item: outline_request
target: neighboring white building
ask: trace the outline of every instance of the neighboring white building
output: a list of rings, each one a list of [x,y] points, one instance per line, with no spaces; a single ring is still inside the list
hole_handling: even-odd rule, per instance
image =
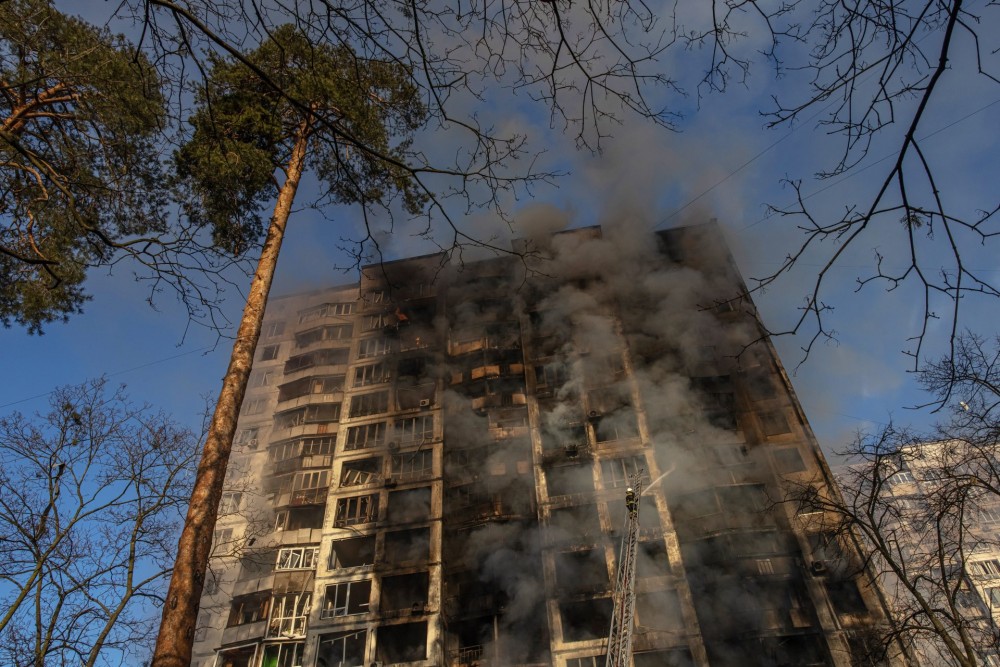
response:
[[[957,629],[959,622],[967,625],[983,664],[1000,667],[997,629],[1000,625],[1000,495],[969,486],[969,480],[976,477],[978,465],[995,465],[994,452],[972,447],[956,439],[907,445],[877,458],[879,468],[873,463],[846,466],[833,470],[845,494],[862,489],[861,495],[846,497],[856,510],[870,512],[869,524],[880,523],[879,534],[902,576],[882,558],[876,555],[871,562],[878,574],[891,612],[903,623],[919,606],[917,594],[927,600],[948,628]],[[911,648],[923,665],[957,665],[936,632],[916,633]],[[971,489],[967,494],[957,489]]]

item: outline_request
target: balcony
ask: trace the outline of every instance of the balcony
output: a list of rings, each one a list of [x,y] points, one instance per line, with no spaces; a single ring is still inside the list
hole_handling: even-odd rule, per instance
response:
[[[329,455],[309,455],[305,456],[301,456],[281,461],[273,465],[270,475],[280,475],[308,468],[328,468],[332,467],[333,461],[333,456]]]
[[[315,404],[328,403],[340,403],[343,399],[343,391],[338,391],[327,393],[308,393],[301,395],[279,400],[276,407],[276,411],[284,411]]]
[[[225,628],[222,635],[221,645],[228,645],[236,643],[262,639],[267,631],[267,620],[261,620],[253,623],[246,623]]]
[[[484,661],[485,647],[480,645],[461,647],[453,651],[451,656],[453,664],[463,667],[471,667],[474,665],[483,665]]]
[[[499,408],[522,407],[527,405],[526,393],[514,393],[512,394],[495,394],[473,398],[471,401],[471,406],[474,411],[482,413],[490,409]]]
[[[307,489],[291,492],[286,491],[278,495],[274,504],[274,507],[278,508],[287,506],[291,507],[313,505],[325,505],[329,494],[329,487],[320,487],[322,488]]]

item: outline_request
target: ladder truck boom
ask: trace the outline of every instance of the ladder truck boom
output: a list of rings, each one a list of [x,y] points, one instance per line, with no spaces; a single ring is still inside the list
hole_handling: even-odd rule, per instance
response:
[[[631,484],[626,490],[625,498],[626,510],[625,528],[620,549],[618,570],[615,586],[611,624],[608,641],[606,667],[630,667],[632,639],[635,606],[635,574],[638,542],[639,514],[639,498],[641,494],[641,477],[637,474],[632,476]]]

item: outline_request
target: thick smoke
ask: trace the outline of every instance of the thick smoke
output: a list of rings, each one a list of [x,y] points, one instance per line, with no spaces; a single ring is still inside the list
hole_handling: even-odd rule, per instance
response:
[[[614,563],[625,512],[622,489],[609,484],[614,467],[618,475],[644,469],[645,483],[660,482],[643,500],[642,526],[653,534],[640,548],[640,575],[662,577],[671,573],[670,550],[655,530],[660,529],[658,511],[668,506],[664,489],[675,482],[670,472],[681,469],[687,489],[711,484],[697,479],[714,444],[734,442],[734,433],[711,422],[713,402],[692,385],[692,375],[726,376],[756,352],[747,346],[759,336],[751,316],[720,324],[716,310],[748,310],[725,248],[704,244],[717,230],[689,231],[683,251],[701,254],[687,265],[671,263],[644,218],[621,216],[597,228],[560,231],[570,223],[570,215],[548,206],[530,207],[517,222],[523,238],[514,245],[528,259],[507,278],[516,309],[484,307],[479,280],[463,295],[462,280],[479,277],[472,267],[449,278],[449,334],[523,315],[527,378],[537,396],[546,496],[536,496],[531,471],[511,475],[517,465],[527,466],[528,442],[498,442],[479,458],[464,456],[456,467],[514,507],[500,508],[505,520],[470,531],[445,549],[445,558],[458,556],[470,567],[481,590],[498,592],[505,599],[493,628],[482,626],[484,644],[495,635],[513,663],[539,656],[522,638],[535,637],[539,646],[548,642],[544,590],[561,599],[559,619],[563,638],[596,639],[607,634]],[[678,592],[671,589],[644,596],[639,615],[647,617],[644,632],[683,632]],[[458,444],[480,442],[496,411],[482,417],[469,410],[449,411],[445,440],[446,458]],[[506,386],[498,379],[496,392],[525,392],[525,386]],[[533,509],[546,501],[552,504],[538,524]],[[469,400],[456,390],[450,397],[454,408]],[[548,570],[543,553],[554,553],[555,570]],[[444,376],[460,376],[464,369],[450,366]],[[616,448],[637,463],[619,463]],[[600,476],[605,490],[595,494],[595,474]],[[582,592],[572,586],[579,581],[592,582]],[[446,495],[444,511],[447,520],[452,510]]]

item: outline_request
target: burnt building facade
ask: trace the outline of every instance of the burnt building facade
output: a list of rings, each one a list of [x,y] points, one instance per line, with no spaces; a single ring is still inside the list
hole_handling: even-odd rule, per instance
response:
[[[716,227],[708,226],[641,234],[589,227],[517,243],[517,254],[458,265],[441,254],[385,263],[363,269],[359,284],[271,300],[243,409],[197,631],[197,667],[296,667],[530,665],[596,667],[602,663],[613,604],[613,578],[625,515],[624,490],[635,479],[642,483],[633,665],[875,665],[867,638],[883,617],[876,592],[863,578],[836,576],[836,562],[855,558],[848,545],[832,545],[781,499],[786,480],[830,479],[824,460]]]

